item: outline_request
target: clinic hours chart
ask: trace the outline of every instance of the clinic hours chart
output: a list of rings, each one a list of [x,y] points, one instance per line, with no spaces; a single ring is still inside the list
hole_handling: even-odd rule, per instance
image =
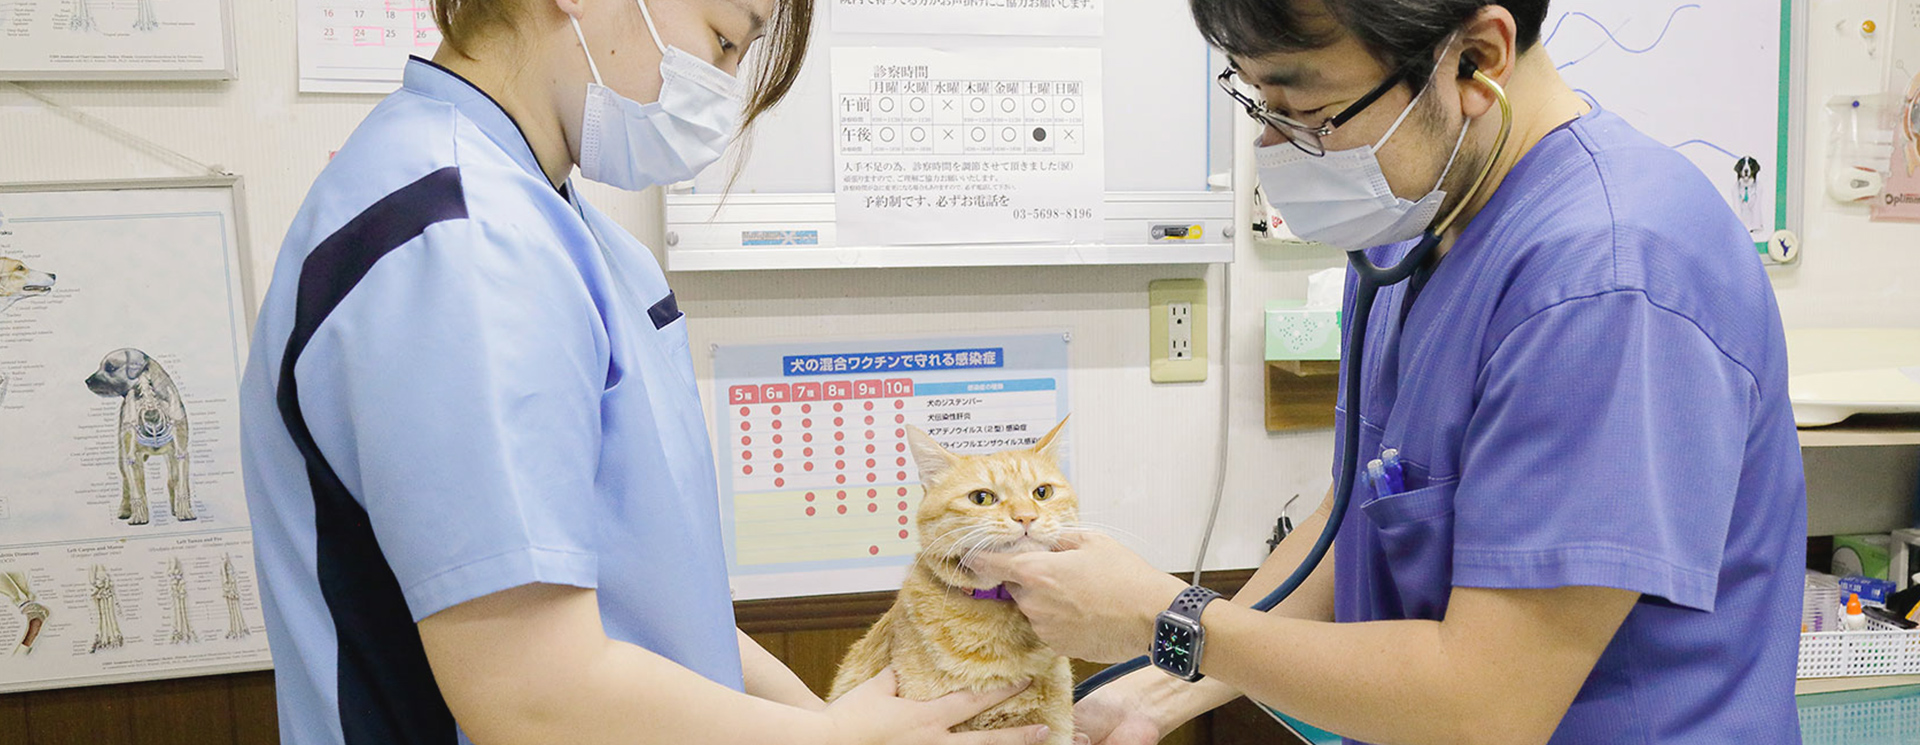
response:
[[[734,423],[730,436],[737,560],[740,566],[911,556],[919,549],[913,518],[922,492],[906,439],[908,425],[917,426],[958,453],[981,453],[1030,446],[1052,426],[1058,400],[1053,380],[998,380],[989,382],[919,383],[909,378],[878,378],[731,386],[728,390]]]
[[[318,33],[319,39],[328,46],[362,48],[385,48],[430,56],[441,42],[441,35],[432,16],[429,0],[323,0],[319,8],[320,25]]]
[[[840,152],[850,155],[965,155],[1083,154],[1086,149],[1084,83],[1073,81],[1007,80],[928,80],[926,66],[882,66],[875,70],[867,92],[842,95],[839,100]]]

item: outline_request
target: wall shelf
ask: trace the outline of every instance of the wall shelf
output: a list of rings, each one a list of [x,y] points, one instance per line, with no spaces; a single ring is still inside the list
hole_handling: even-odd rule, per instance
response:
[[[1861,415],[1831,426],[1798,430],[1800,443],[1803,448],[1896,446],[1920,446],[1920,417],[1901,415]]]

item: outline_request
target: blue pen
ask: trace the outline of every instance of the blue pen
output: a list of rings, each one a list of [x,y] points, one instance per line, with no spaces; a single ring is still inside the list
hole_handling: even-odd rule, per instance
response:
[[[1383,465],[1383,470],[1392,493],[1398,494],[1405,491],[1404,468],[1401,461],[1399,451],[1391,448],[1383,451],[1380,459]]]
[[[1374,459],[1368,463],[1367,472],[1370,482],[1374,489],[1377,498],[1385,498],[1391,496],[1395,493],[1381,459]]]

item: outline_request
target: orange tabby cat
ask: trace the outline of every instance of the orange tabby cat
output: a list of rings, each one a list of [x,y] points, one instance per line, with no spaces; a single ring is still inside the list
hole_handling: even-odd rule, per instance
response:
[[[1023,552],[1052,550],[1066,533],[1078,531],[1077,498],[1059,470],[1056,455],[1064,420],[1030,449],[975,456],[953,455],[918,429],[909,429],[909,441],[926,491],[916,517],[922,548],[903,583],[895,604],[850,651],[838,671],[829,700],[835,699],[891,666],[897,676],[899,696],[926,701],[960,690],[990,690],[1032,681],[1027,690],[954,729],[964,731],[1044,724],[1052,730],[1046,745],[1069,745],[1073,736],[1072,679],[1068,660],[1046,647],[1012,601],[977,597],[975,591],[995,589],[961,565],[969,553],[989,551]]]

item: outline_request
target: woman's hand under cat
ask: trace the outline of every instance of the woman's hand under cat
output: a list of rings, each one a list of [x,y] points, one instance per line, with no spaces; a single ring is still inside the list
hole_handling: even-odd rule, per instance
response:
[[[1038,745],[1046,741],[1050,731],[1044,725],[991,731],[950,733],[951,728],[1020,693],[1026,686],[986,692],[957,692],[929,702],[919,702],[898,698],[894,673],[889,667],[871,680],[840,697],[825,710],[832,723],[834,745]]]
[[[1004,582],[1023,614],[1029,618],[1037,634],[1060,654],[1091,662],[1114,663],[1148,652],[1155,619],[1187,585],[1151,566],[1146,561],[1107,536],[1094,534],[1067,540],[1061,551],[1023,554],[981,553],[970,559],[967,567],[990,581]]]
[[[1124,678],[1097,691],[1075,705],[1074,713],[1075,729],[1075,745],[1153,745],[1166,736],[1162,726],[1149,712],[1147,704]]]

